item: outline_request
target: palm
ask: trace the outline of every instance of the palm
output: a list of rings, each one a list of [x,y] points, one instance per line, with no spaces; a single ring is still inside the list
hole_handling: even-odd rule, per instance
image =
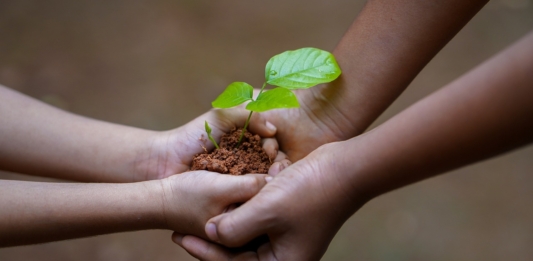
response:
[[[214,148],[214,145],[208,140],[205,132],[204,123],[206,120],[211,125],[213,138],[218,141],[223,134],[235,128],[239,128],[243,127],[248,115],[248,111],[238,108],[225,110],[212,110],[200,116],[183,126],[179,128],[160,133],[152,141],[149,150],[143,155],[139,155],[136,163],[139,167],[138,180],[148,180],[159,179],[187,171],[195,155]],[[265,124],[265,120],[256,114],[252,119],[248,129],[264,138],[273,136],[276,131],[268,130]],[[277,148],[277,143],[272,139],[270,139],[270,144],[275,143]],[[276,153],[270,150],[266,153]]]

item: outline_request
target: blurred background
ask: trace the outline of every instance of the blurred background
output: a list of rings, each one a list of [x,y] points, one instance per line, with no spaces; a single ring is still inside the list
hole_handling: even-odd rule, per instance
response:
[[[0,83],[50,104],[75,113],[102,120],[156,130],[165,130],[179,126],[211,108],[209,103],[232,81],[246,81],[257,87],[262,83],[266,61],[273,55],[286,50],[309,46],[332,50],[363,6],[365,1],[324,0],[294,1],[279,0],[261,1],[152,0],[76,1],[0,0]],[[346,223],[331,244],[323,260],[533,260],[533,145],[496,158],[467,167],[393,192],[371,201]],[[375,126],[456,78],[518,39],[533,28],[533,0],[492,0],[421,73],[402,96],[377,120]],[[0,260],[195,260],[170,241],[170,231],[143,231],[117,234],[31,246],[0,249]],[[0,172],[0,179],[45,180],[12,173]]]

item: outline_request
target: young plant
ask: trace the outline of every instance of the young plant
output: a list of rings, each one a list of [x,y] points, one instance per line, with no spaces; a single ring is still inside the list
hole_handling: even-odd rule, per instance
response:
[[[214,139],[211,134],[212,130],[208,124],[207,120],[206,122],[205,120],[205,129],[209,140],[213,143],[217,150],[218,148],[219,150],[219,147],[217,143]]]
[[[248,101],[246,108],[250,113],[244,126],[237,146],[239,146],[246,130],[253,112],[262,112],[274,109],[285,108],[297,108],[299,105],[297,98],[291,90],[300,89],[307,89],[319,84],[333,81],[342,73],[333,55],[329,52],[314,48],[303,48],[297,50],[284,52],[273,57],[268,62],[265,69],[265,80],[256,99],[253,99],[253,87],[247,83],[243,82],[232,82],[212,103],[213,108],[228,108],[236,106]],[[265,91],[266,84],[277,86],[277,88]],[[209,139],[218,147],[210,135],[210,130],[208,134]],[[208,126],[206,121],[206,132]]]

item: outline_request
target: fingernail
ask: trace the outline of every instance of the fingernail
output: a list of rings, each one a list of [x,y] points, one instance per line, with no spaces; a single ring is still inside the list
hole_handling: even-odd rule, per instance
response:
[[[279,171],[279,165],[281,165],[281,163],[277,162],[275,162],[270,168],[268,172],[269,175],[273,176],[277,175],[277,174]]]
[[[206,233],[208,237],[212,240],[216,242],[219,242],[216,225],[213,223],[208,223],[206,226]]]
[[[282,164],[284,167],[285,168],[289,167],[291,164],[292,163],[288,160],[284,160],[283,159]]]
[[[179,245],[182,245],[183,235],[178,234],[174,233],[172,236],[172,238],[173,242],[174,242]]]
[[[270,131],[275,132],[276,132],[277,128],[271,123],[268,121],[266,121],[266,126]]]
[[[277,152],[278,151],[274,151],[270,152],[269,150],[269,153],[267,153],[270,160],[273,161],[275,159]]]
[[[267,183],[273,180],[273,177],[269,176],[268,176],[266,177],[265,178],[265,179]]]
[[[278,167],[279,171],[278,173],[282,171],[283,171],[283,170],[285,167],[283,163],[281,163],[281,165],[280,163]]]

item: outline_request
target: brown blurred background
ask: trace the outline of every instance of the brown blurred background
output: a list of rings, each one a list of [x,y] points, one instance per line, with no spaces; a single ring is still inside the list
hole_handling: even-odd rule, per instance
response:
[[[261,84],[266,61],[273,55],[286,50],[309,46],[332,50],[363,5],[365,1],[290,1],[276,0],[264,1],[122,0],[110,1],[80,0],[74,1],[0,0],[0,83],[48,103],[75,113],[103,120],[150,129],[163,130],[177,127],[210,108],[210,102],[232,81],[246,81],[256,86]],[[348,221],[331,244],[324,260],[533,260],[533,145],[520,150],[390,193],[370,202]],[[522,36],[533,28],[533,0],[494,0],[488,4],[422,72],[406,91],[374,125],[380,123],[469,70]],[[170,241],[170,231],[144,231],[111,235],[32,246],[0,249],[0,260],[195,260]],[[0,172],[0,179],[36,180],[27,176]]]

